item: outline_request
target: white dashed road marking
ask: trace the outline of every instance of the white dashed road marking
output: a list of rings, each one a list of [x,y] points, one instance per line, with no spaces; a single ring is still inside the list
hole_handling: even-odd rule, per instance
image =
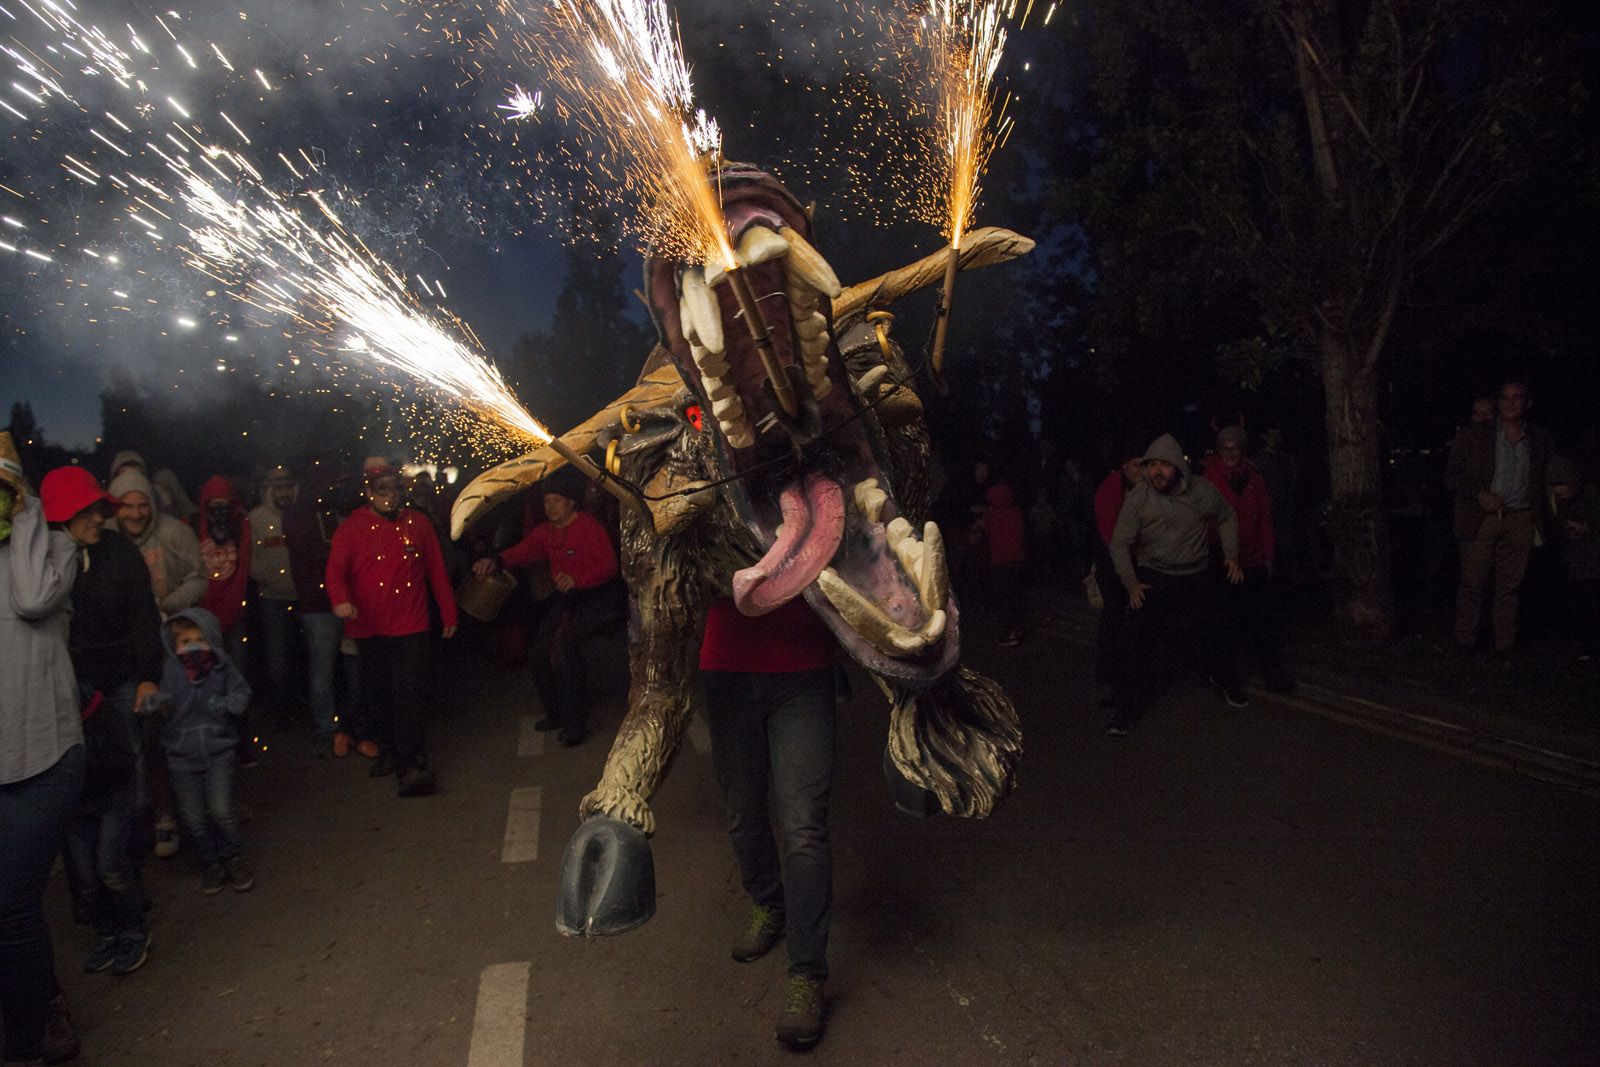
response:
[[[541,787],[534,786],[514,789],[511,794],[502,853],[502,863],[516,863],[532,861],[538,859],[538,843],[541,815]]]
[[[536,729],[534,724],[537,720],[532,716],[522,717],[517,751],[518,757],[534,757],[542,755],[544,751],[545,735]]]
[[[531,966],[528,962],[493,964],[481,974],[467,1067],[522,1067],[524,1060],[524,1045],[527,1026],[526,1009]]]

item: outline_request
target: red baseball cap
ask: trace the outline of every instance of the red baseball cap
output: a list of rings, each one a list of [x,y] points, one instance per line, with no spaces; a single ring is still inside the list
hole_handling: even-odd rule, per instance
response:
[[[39,494],[46,521],[54,523],[66,522],[88,507],[103,503],[115,508],[122,502],[105,491],[91,473],[82,467],[69,465],[53,469],[44,476],[39,487]]]

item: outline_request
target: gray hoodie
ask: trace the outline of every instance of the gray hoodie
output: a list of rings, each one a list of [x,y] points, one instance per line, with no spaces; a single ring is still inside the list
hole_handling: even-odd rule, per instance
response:
[[[113,479],[108,488],[111,495],[119,497],[128,492],[141,492],[150,500],[153,512],[151,522],[134,542],[149,569],[158,606],[163,616],[197,605],[205,595],[209,582],[201,564],[200,548],[196,535],[184,522],[157,510],[157,497],[150,482],[140,471],[130,468]]]
[[[1205,570],[1210,561],[1209,530],[1213,522],[1218,528],[1226,560],[1238,561],[1238,522],[1236,513],[1208,479],[1191,477],[1180,444],[1171,434],[1164,434],[1151,444],[1143,458],[1164,460],[1178,468],[1178,483],[1166,493],[1157,492],[1144,481],[1128,493],[1118,516],[1109,550],[1119,577],[1129,589],[1138,581],[1135,565],[1173,575],[1191,575]]]
[[[161,630],[167,653],[160,689],[167,715],[159,736],[170,768],[177,770],[204,770],[211,757],[230,751],[239,741],[239,723],[252,698],[251,688],[225,651],[220,626],[215,615],[205,609],[193,608],[178,612]],[[181,618],[190,621],[200,629],[213,657],[211,670],[202,678],[191,678],[173,646],[170,622]]]
[[[50,769],[73,746],[82,743],[78,686],[68,649],[72,589],[78,570],[80,554],[68,534],[48,530],[37,496],[27,496],[14,517],[12,536],[0,545],[0,785],[21,781]]]

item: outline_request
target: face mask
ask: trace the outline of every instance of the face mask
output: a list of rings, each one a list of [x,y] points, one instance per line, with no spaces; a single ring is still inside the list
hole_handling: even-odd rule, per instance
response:
[[[232,535],[229,510],[225,508],[207,509],[207,530],[212,541],[218,544],[226,544],[232,540]]]
[[[11,535],[12,521],[15,505],[15,497],[9,488],[0,487],[0,542],[6,542]]]
[[[179,645],[175,651],[178,659],[191,683],[197,683],[207,678],[217,664],[217,656],[205,641],[192,641]]]

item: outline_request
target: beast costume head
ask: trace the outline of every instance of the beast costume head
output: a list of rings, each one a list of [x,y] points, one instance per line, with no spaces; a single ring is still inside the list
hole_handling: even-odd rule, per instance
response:
[[[1010,788],[1022,744],[1013,706],[995,683],[960,666],[960,614],[950,589],[941,533],[927,518],[929,441],[910,367],[889,336],[889,304],[943,276],[942,253],[846,290],[812,240],[808,213],[780,182],[754,167],[733,164],[718,176],[730,241],[770,335],[771,360],[763,360],[723,269],[652,256],[645,263],[645,287],[659,338],[635,389],[562,438],[575,451],[604,450],[615,490],[635,504],[623,514],[622,563],[639,624],[630,647],[630,704],[598,787],[581,801],[582,823],[564,863],[557,926],[568,934],[615,934],[644,922],[653,911],[654,887],[646,836],[655,830],[648,799],[662,781],[686,725],[705,608],[714,598],[731,595],[743,613],[758,616],[802,596],[854,660],[874,676],[890,701],[889,780],[896,804],[910,811],[984,816]],[[481,475],[460,496],[452,519],[456,535],[495,504],[541,478],[561,460],[546,448]],[[960,253],[963,268],[1002,262],[1030,250],[1032,241],[991,228],[967,235]],[[783,375],[794,400],[786,406],[773,375]]]

